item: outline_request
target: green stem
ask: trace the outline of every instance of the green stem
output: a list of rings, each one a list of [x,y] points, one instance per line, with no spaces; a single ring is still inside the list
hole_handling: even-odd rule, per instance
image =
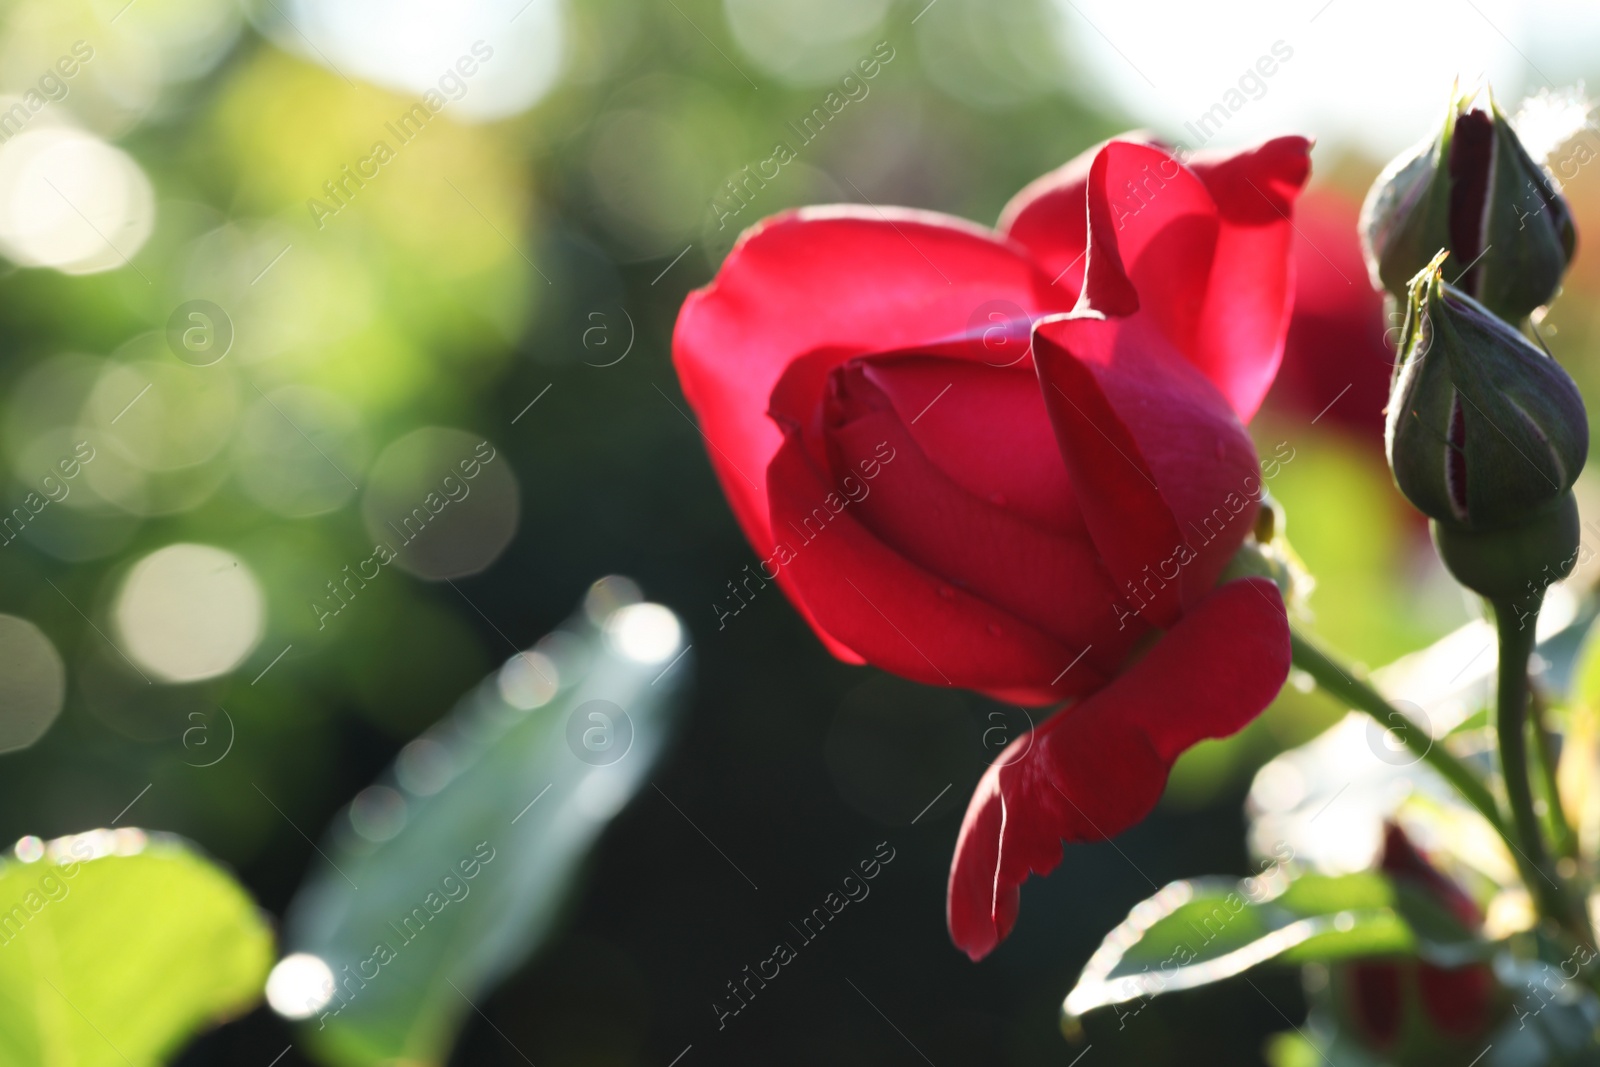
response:
[[[1404,715],[1367,683],[1354,677],[1301,635],[1291,629],[1292,660],[1295,665],[1309,674],[1322,689],[1353,707],[1370,715],[1386,728],[1392,728],[1396,719],[1407,721]],[[1517,843],[1505,821],[1491,792],[1476,774],[1418,726],[1398,731],[1403,742],[1446,779],[1468,803],[1472,805],[1507,843],[1515,850]]]
[[[1594,940],[1581,904],[1575,908],[1554,867],[1534,803],[1527,746],[1529,691],[1527,664],[1534,649],[1537,612],[1518,615],[1511,604],[1493,602],[1499,646],[1496,722],[1502,776],[1518,842],[1515,850],[1524,879],[1541,915],[1560,925],[1575,937],[1592,944]]]

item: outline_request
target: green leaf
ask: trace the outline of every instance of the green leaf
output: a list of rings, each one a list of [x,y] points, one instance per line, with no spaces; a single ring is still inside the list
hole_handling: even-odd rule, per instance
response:
[[[1431,1030],[1418,1041],[1415,1023],[1403,1023],[1401,1040],[1380,1053],[1364,1048],[1356,1032],[1339,1024],[1350,1009],[1337,1006],[1342,987],[1336,974],[1330,983],[1325,976],[1311,996],[1311,1008],[1305,1021],[1294,1033],[1275,1035],[1267,1044],[1267,1058],[1272,1067],[1432,1067],[1436,1064],[1470,1064],[1474,1067],[1600,1067],[1600,1045],[1594,1037],[1600,1026],[1600,1002],[1588,988],[1565,977],[1577,973],[1575,956],[1563,966],[1516,958],[1500,946],[1493,970],[1502,993],[1509,993],[1509,1001],[1493,1009],[1500,1018],[1480,1020],[1481,1036]],[[1413,1001],[1421,993],[1415,987],[1398,991],[1403,1000]]]
[[[1272,1067],[1390,1067],[1385,1061],[1375,1058],[1347,1034],[1336,1032],[1329,1036],[1309,1026],[1300,1030],[1273,1035],[1266,1043],[1265,1058]],[[1317,1034],[1322,1040],[1314,1041],[1311,1034]]]
[[[1465,734],[1492,729],[1494,722],[1491,707],[1483,706],[1472,712],[1449,730],[1447,737],[1454,738]]]
[[[17,854],[34,862],[6,861],[0,871],[0,1063],[54,1067],[142,1067],[166,1062],[197,1031],[239,1014],[257,1002],[272,956],[272,935],[252,899],[226,872],[175,839],[125,829],[94,831],[42,845],[35,837],[18,842]]]
[[[394,769],[337,818],[322,848],[332,863],[319,863],[291,905],[287,940],[296,953],[278,966],[284,989],[268,996],[285,1014],[309,1018],[303,1033],[311,1050],[327,1063],[350,1067],[381,1063],[438,1064],[446,1058],[463,1021],[487,993],[534,950],[550,931],[601,831],[641,786],[666,739],[678,700],[673,695],[688,672],[677,618],[659,605],[631,604],[606,616],[600,627],[582,618],[486,680],[447,717],[406,748]]]
[[[1596,620],[1586,632],[1572,665],[1571,694],[1574,702],[1600,710],[1600,620]]]
[[[1516,996],[1509,1016],[1489,1038],[1494,1048],[1485,1058],[1482,1067],[1595,1067],[1600,1064],[1600,1045],[1595,1036],[1600,1029],[1600,1002],[1590,990],[1566,978],[1566,968],[1529,960],[1506,961],[1500,969],[1500,977]]]
[[[1427,896],[1372,872],[1334,877],[1306,874],[1289,881],[1280,867],[1256,879],[1203,878],[1172,883],[1131,911],[1128,919],[1107,935],[1063,1005],[1065,1015],[1076,1017],[1100,1007],[1216,982],[1268,961],[1296,964],[1419,953],[1444,963],[1482,956],[1490,950]]]

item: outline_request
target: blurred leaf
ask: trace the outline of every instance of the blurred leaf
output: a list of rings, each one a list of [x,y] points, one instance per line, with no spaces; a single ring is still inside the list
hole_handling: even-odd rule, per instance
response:
[[[1558,792],[1564,809],[1574,821],[1580,853],[1591,857],[1600,851],[1600,709],[1585,700],[1569,709],[1566,734],[1562,740],[1556,775]]]
[[[1543,963],[1507,960],[1501,978],[1516,994],[1511,1012],[1502,1025],[1489,1036],[1491,1047],[1480,1067],[1592,1067],[1600,1063],[1600,1044],[1595,1037],[1600,1028],[1600,1002],[1589,989],[1564,979],[1558,969]]]
[[[272,956],[272,936],[257,907],[231,876],[178,841],[127,830],[92,832],[51,842],[44,858],[32,863],[5,862],[0,873],[0,967],[0,1063],[72,1067],[141,1067],[163,1063],[197,1030],[242,1013],[258,999]]]
[[[1557,773],[1558,791],[1565,809],[1573,819],[1581,854],[1592,857],[1600,851],[1600,622],[1589,627],[1573,664],[1571,683],[1571,702],[1568,708]]]
[[[1203,878],[1172,883],[1131,911],[1128,919],[1107,935],[1063,1005],[1065,1014],[1078,1017],[1095,1008],[1213,983],[1269,961],[1294,964],[1411,954],[1423,949],[1430,958],[1451,962],[1482,955],[1488,948],[1427,897],[1396,885],[1377,872],[1334,877],[1306,874],[1283,885],[1284,872],[1277,868],[1258,879]]]
[[[1329,1039],[1325,1038],[1317,1044],[1303,1030],[1276,1034],[1266,1042],[1265,1057],[1270,1067],[1387,1067],[1384,1061],[1375,1058],[1342,1033],[1336,1033]]]
[[[1473,712],[1451,729],[1446,736],[1451,737],[1490,729],[1493,725],[1491,709],[1485,706]]]
[[[324,960],[336,987],[312,987],[306,1041],[330,1065],[441,1064],[475,1004],[534,950],[548,933],[597,837],[644,781],[666,739],[686,665],[675,661],[683,643],[676,617],[657,605],[635,604],[617,609],[600,628],[581,617],[480,684],[450,715],[406,748],[383,784],[364,790],[335,823],[324,849],[333,866],[319,864],[290,906],[288,947]]]
[[[1325,732],[1278,755],[1257,772],[1248,803],[1251,848],[1261,856],[1286,847],[1304,867],[1329,875],[1364,870],[1376,861],[1385,821],[1399,817],[1433,851],[1449,856],[1454,875],[1504,888],[1521,883],[1514,856],[1484,820],[1426,763],[1384,749],[1388,743],[1369,716],[1352,711]],[[1434,735],[1447,730],[1446,747],[1481,773],[1492,776],[1496,770],[1492,731],[1471,729],[1478,712],[1493,701],[1495,667],[1492,626],[1476,619],[1424,649],[1377,669],[1371,676],[1380,692],[1409,706],[1406,713],[1426,718]],[[1575,684],[1579,644],[1596,616],[1595,604],[1579,604],[1559,585],[1553,588],[1540,619],[1539,682],[1551,692],[1566,692]],[[1600,841],[1600,803],[1567,808],[1581,817],[1580,841]],[[1319,692],[1309,697],[1341,710],[1345,705]],[[1475,896],[1488,897],[1492,887],[1474,884]],[[1278,699],[1281,704],[1294,692],[1292,685]]]
[[[1574,703],[1600,709],[1600,620],[1590,624],[1576,655],[1571,674],[1571,695]]]
[[[1449,1037],[1429,1050],[1406,1055],[1390,1049],[1387,1060],[1362,1047],[1351,1032],[1338,1026],[1332,1000],[1336,986],[1324,984],[1313,996],[1313,1006],[1305,1024],[1295,1032],[1276,1035],[1267,1043],[1266,1058],[1273,1067],[1384,1067],[1397,1062],[1430,1064],[1448,1062],[1472,1063],[1476,1067],[1594,1067],[1600,1063],[1600,1046],[1594,1038],[1600,1022],[1600,1003],[1588,988],[1563,979],[1557,968],[1547,964],[1515,960],[1506,953],[1496,964],[1496,974],[1514,999],[1501,1022],[1481,1038],[1458,1037],[1458,1048],[1449,1048]]]

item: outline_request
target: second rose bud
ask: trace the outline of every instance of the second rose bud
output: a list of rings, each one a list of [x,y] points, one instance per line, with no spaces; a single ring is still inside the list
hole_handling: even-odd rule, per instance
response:
[[[1412,281],[1408,297],[1407,322],[1387,414],[1386,447],[1397,485],[1416,507],[1432,518],[1441,555],[1459,581],[1490,599],[1519,595],[1528,581],[1569,563],[1578,539],[1577,512],[1571,489],[1588,455],[1588,425],[1583,401],[1574,382],[1557,362],[1475,300],[1442,280],[1443,252]]]
[[[1575,232],[1569,208],[1548,171],[1528,154],[1512,127],[1491,98],[1488,110],[1473,108],[1471,97],[1455,100],[1438,134],[1395,159],[1373,185],[1362,211],[1361,230],[1373,283],[1403,302],[1411,279],[1442,250],[1449,250],[1454,265],[1452,283],[1500,317],[1517,323],[1554,298],[1575,250]]]

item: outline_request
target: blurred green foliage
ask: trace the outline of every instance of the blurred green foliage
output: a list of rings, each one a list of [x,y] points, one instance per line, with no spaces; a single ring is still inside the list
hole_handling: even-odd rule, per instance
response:
[[[301,1034],[326,1063],[362,1067],[397,1062],[442,1063],[477,1000],[489,993],[543,941],[580,883],[577,877],[597,836],[643,784],[665,744],[691,667],[678,623],[658,605],[611,604],[604,584],[592,591],[581,614],[463,698],[449,716],[408,745],[380,782],[363,790],[329,832],[328,865],[311,872],[290,907],[287,948],[323,961],[332,990],[313,980],[273,1000],[293,1017],[309,1016]],[[655,644],[642,652],[627,645],[629,627]]]
[[[150,1067],[167,1062],[198,1029],[235,1016],[256,1002],[272,959],[273,938],[256,906],[225,872],[187,847],[131,830],[97,832],[44,843],[33,837],[19,844],[19,856],[0,867],[0,1054],[9,1063]]]

